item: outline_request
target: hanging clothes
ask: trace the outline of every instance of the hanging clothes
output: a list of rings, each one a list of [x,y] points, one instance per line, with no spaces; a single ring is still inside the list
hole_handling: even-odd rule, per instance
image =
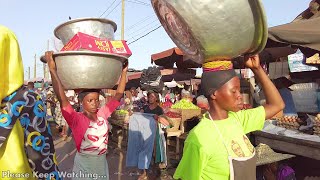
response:
[[[152,153],[154,148],[154,144],[156,132],[156,127],[157,125],[154,119],[153,114],[141,113],[135,112],[130,118],[129,122],[128,143],[127,153],[126,160],[126,167],[137,167],[140,169],[148,169],[150,165],[152,157]]]
[[[160,123],[158,123],[156,138],[156,154],[155,163],[164,163],[167,167],[167,155],[166,150],[167,152],[166,145],[166,140],[163,129],[167,127],[165,126]]]

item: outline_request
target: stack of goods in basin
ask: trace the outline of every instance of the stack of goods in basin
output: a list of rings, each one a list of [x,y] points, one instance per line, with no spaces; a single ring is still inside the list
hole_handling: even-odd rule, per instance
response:
[[[121,40],[114,40],[114,34],[117,29],[117,25],[112,20],[97,18],[84,18],[80,19],[76,19],[65,22],[58,26],[54,31],[55,36],[62,41],[64,46],[61,51],[53,54],[53,57],[57,67],[57,73],[65,89],[104,89],[113,88],[118,81],[121,75],[123,65],[127,63],[128,59],[132,54],[125,41]],[[44,61],[43,57],[40,61]]]

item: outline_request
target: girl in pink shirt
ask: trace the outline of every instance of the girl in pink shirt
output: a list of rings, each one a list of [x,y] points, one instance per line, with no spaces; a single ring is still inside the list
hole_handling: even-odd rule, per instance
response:
[[[77,151],[74,161],[73,171],[75,175],[74,179],[93,179],[91,178],[100,179],[109,179],[108,165],[106,157],[108,141],[108,134],[109,128],[107,119],[111,114],[120,104],[119,102],[123,95],[125,89],[128,64],[126,63],[123,67],[120,82],[118,86],[116,95],[103,107],[99,108],[99,95],[101,90],[92,89],[84,90],[79,93],[79,98],[83,108],[83,112],[77,112],[73,109],[64,92],[64,89],[57,74],[55,62],[53,61],[52,52],[46,52],[45,56],[48,64],[52,80],[53,87],[61,106],[62,114],[67,122],[73,133],[74,139],[76,145]]]

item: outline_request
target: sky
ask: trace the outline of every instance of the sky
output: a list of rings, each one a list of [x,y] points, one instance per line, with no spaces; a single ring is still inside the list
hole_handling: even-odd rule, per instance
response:
[[[88,17],[98,17],[110,19],[117,23],[118,29],[115,33],[115,39],[120,39],[121,25],[121,0],[92,0],[88,1],[80,0],[57,0],[53,1],[37,0],[32,0],[26,1],[20,0],[0,0],[0,24],[6,26],[15,32],[19,42],[24,64],[25,72],[25,79],[28,79],[28,66],[31,70],[31,78],[33,78],[34,60],[36,54],[37,72],[37,77],[43,76],[43,67],[39,57],[44,54],[47,49],[47,45],[49,41],[49,50],[57,51],[62,47],[58,40],[54,37],[53,31],[59,25],[69,20],[69,15],[72,19]],[[125,0],[125,39],[129,43],[139,38],[160,25],[151,5],[149,0]],[[162,27],[129,45],[133,54],[129,59],[129,67],[140,70],[151,66],[151,55],[175,47],[175,45]],[[284,24],[290,22],[300,13],[308,7],[310,0],[262,0],[265,10],[269,27]]]

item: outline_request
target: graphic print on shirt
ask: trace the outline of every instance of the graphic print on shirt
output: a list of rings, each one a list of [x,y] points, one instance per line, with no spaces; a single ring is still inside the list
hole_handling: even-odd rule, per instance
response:
[[[254,148],[250,141],[249,140],[246,135],[243,135],[243,139],[248,148],[251,153],[253,153],[254,152]]]
[[[236,155],[239,157],[245,157],[245,155],[241,147],[238,142],[237,142],[233,140],[231,142],[231,148],[235,154]]]
[[[90,121],[90,124],[87,130],[81,143],[80,152],[85,154],[96,155],[101,155],[106,153],[107,151],[108,137],[108,122],[101,117],[98,117],[98,120],[94,122],[95,121]]]

